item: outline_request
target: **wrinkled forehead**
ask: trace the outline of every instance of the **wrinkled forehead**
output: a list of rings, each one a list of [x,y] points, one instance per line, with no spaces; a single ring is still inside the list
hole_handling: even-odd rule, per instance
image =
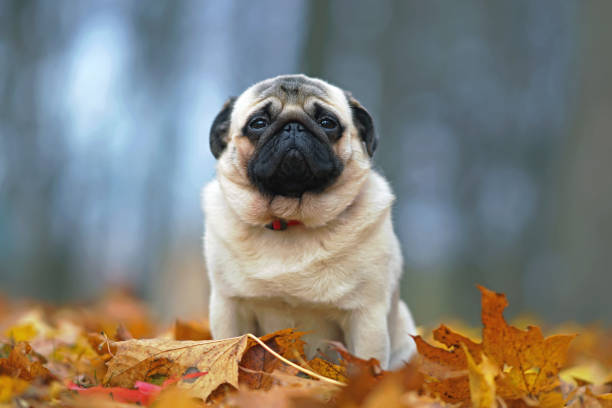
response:
[[[338,88],[321,80],[307,77],[303,75],[286,75],[262,81],[250,87],[236,100],[232,114],[232,123],[236,123],[236,120],[245,120],[253,113],[267,106],[273,115],[294,109],[300,109],[312,115],[318,105],[335,113],[341,121],[348,122],[351,114],[347,99],[344,92]]]

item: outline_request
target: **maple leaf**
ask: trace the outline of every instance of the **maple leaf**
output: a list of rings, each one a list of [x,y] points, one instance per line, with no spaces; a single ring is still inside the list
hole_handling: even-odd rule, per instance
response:
[[[265,374],[281,369],[296,374],[298,370],[285,364],[280,360],[271,354],[259,344],[252,339],[249,339],[249,343],[240,363],[241,370],[239,374],[239,379],[240,383],[245,384],[252,389],[260,389],[267,390],[271,388],[274,383],[274,378]],[[305,332],[297,332],[292,329],[286,329],[263,336],[259,339],[267,345],[267,346],[283,357],[289,360],[304,360],[304,348],[305,342],[300,338]]]
[[[477,369],[482,361],[491,361],[498,372],[495,378],[495,387],[499,396],[508,400],[543,397],[550,398],[549,393],[559,385],[558,373],[564,363],[569,345],[575,335],[557,335],[544,338],[539,327],[531,326],[526,330],[521,330],[507,324],[502,314],[508,303],[505,295],[493,292],[479,285],[482,296],[483,339],[481,343],[477,343],[464,336],[453,332],[443,325],[434,332],[434,338],[446,346],[448,350],[430,345],[419,336],[415,337],[417,348],[423,359],[422,368],[431,378],[427,385],[429,391],[449,402],[466,404],[470,397],[470,384],[472,388],[472,394],[479,392],[484,399],[471,395],[483,404],[490,404],[490,390],[474,388],[477,381],[483,387],[491,387],[490,381],[485,381],[485,371]],[[492,369],[487,369],[490,375]]]
[[[208,373],[195,379],[182,379],[176,383],[178,387],[189,390],[191,394],[204,400],[221,384],[227,383],[238,388],[238,365],[247,346],[248,336],[244,336],[222,340],[196,341],[182,341],[159,339],[131,340],[113,343],[117,349],[114,357],[109,361],[107,374],[103,381],[105,385],[129,388],[133,387],[136,381],[146,381],[155,376],[176,377],[181,377],[193,371]]]
[[[468,369],[468,375],[471,399],[473,407],[478,408],[488,408],[495,407],[496,390],[495,377],[499,372],[498,368],[493,365],[485,355],[482,355],[480,364],[476,364],[465,343],[461,343],[464,352],[466,357]]]
[[[49,370],[33,357],[33,351],[30,345],[26,342],[18,342],[12,349],[7,358],[0,358],[0,375],[5,375],[19,378],[26,381],[32,381],[36,379],[48,383],[56,379],[54,375],[49,372]]]
[[[241,383],[253,389],[269,390],[276,381],[268,374],[280,369],[295,375],[300,370],[317,377],[317,373],[310,372],[289,360],[297,358],[304,359],[304,341],[300,338],[304,333],[286,329],[264,336],[260,340],[250,334],[231,339],[199,341],[182,341],[158,339],[132,340],[111,343],[115,355],[108,363],[108,371],[103,381],[105,385],[130,388],[138,381],[149,381],[157,376],[170,377],[182,377],[191,370],[208,373],[194,380],[181,379],[177,383],[178,387],[189,390],[191,394],[205,400],[213,394],[215,399],[223,397],[227,391],[220,385],[228,384],[235,388]],[[320,378],[330,382],[334,380]]]
[[[444,346],[436,347],[419,337],[415,339],[422,359],[397,371],[383,371],[376,360],[363,360],[351,355],[340,345],[336,346],[341,359],[329,361],[323,355],[307,361],[304,355],[301,334],[289,328],[257,339],[247,334],[245,350],[228,350],[234,357],[203,372],[204,365],[197,365],[213,357],[204,351],[199,341],[177,341],[173,350],[169,339],[128,340],[131,335],[140,336],[157,333],[183,340],[203,340],[209,335],[207,321],[177,321],[172,331],[149,320],[146,306],[126,293],[112,296],[90,306],[56,309],[29,304],[0,311],[0,334],[7,343],[0,345],[0,405],[95,407],[132,407],[150,405],[159,408],[193,408],[200,405],[207,392],[200,382],[205,379],[224,382],[205,399],[210,406],[368,408],[472,406],[481,408],[493,406],[555,408],[612,407],[611,332],[606,328],[573,326],[573,330],[581,333],[579,340],[572,342],[568,355],[573,366],[563,371],[563,381],[559,382],[559,369],[564,363],[567,345],[573,336],[552,336],[545,339],[537,326],[521,330],[507,324],[502,316],[508,302],[503,295],[480,288],[483,304],[483,334],[481,342],[460,334],[443,325],[433,332],[433,338]],[[102,388],[100,379],[111,377],[115,377]],[[461,333],[473,333],[471,328],[463,327]],[[124,347],[131,343],[134,349],[127,352]],[[94,329],[98,334],[85,334]],[[231,386],[229,378],[237,378]],[[557,334],[568,330],[555,329]]]
[[[482,296],[483,348],[485,353],[497,362],[498,367],[505,365],[512,367],[509,378],[512,384],[507,392],[519,391],[531,396],[554,389],[559,384],[558,373],[565,361],[570,342],[576,335],[555,335],[545,339],[539,327],[529,326],[526,331],[510,326],[506,322],[503,317],[503,311],[508,305],[505,295],[493,292],[483,287],[479,286]]]
[[[346,370],[346,366],[337,364],[323,359],[319,357],[316,357],[309,361],[308,361],[307,365],[311,370],[324,376],[333,379],[337,381],[346,383],[348,380]]]

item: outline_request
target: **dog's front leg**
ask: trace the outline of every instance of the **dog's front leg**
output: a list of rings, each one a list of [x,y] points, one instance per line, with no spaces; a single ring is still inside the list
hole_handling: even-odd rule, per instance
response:
[[[212,291],[210,301],[210,326],[213,339],[221,339],[235,337],[248,333],[254,333],[256,326],[254,316],[242,307],[238,300],[224,296],[215,291]]]
[[[376,305],[372,307],[354,310],[349,313],[345,330],[345,339],[350,352],[361,358],[368,359],[372,357],[377,359],[380,363],[383,369],[387,369],[389,364],[390,352],[390,340],[387,323],[387,312],[384,305]]]

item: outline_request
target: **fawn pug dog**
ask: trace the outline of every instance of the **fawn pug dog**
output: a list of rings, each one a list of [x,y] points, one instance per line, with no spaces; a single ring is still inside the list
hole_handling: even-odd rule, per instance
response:
[[[377,358],[383,368],[395,368],[410,359],[416,348],[410,334],[415,334],[415,327],[409,309],[400,298],[398,286],[402,268],[400,247],[391,223],[391,208],[394,196],[386,180],[371,167],[371,159],[378,142],[371,116],[351,94],[324,81],[301,75],[284,75],[256,83],[238,97],[229,100],[215,118],[210,133],[210,147],[217,160],[217,177],[203,189],[203,206],[205,217],[204,251],[211,286],[210,323],[214,339],[233,337],[249,332],[259,335],[290,327],[310,332],[305,336],[309,358],[332,340],[344,342],[350,352],[362,358]]]

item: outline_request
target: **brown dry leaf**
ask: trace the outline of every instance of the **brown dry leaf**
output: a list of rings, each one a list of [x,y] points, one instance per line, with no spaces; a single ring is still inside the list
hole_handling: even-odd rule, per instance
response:
[[[452,350],[460,348],[462,344],[466,347],[471,355],[475,358],[476,362],[480,362],[480,357],[482,353],[482,344],[477,343],[465,336],[454,332],[443,323],[440,327],[433,331],[433,336],[435,340],[447,346]],[[464,366],[462,361],[462,366]]]
[[[484,335],[481,342],[468,327],[459,334],[443,325],[433,332],[433,340],[442,343],[441,348],[416,338],[423,362],[418,369],[406,367],[396,372],[383,372],[375,360],[361,360],[340,349],[340,363],[327,362],[323,356],[305,362],[300,335],[288,329],[264,337],[265,344],[289,360],[321,375],[348,384],[344,387],[296,375],[296,369],[281,362],[249,338],[241,357],[236,352],[234,367],[234,386],[226,382],[215,388],[204,404],[201,398],[194,399],[180,386],[166,385],[151,406],[155,408],[190,408],[198,406],[315,408],[319,407],[360,408],[491,406],[507,407],[572,408],[603,408],[612,406],[612,332],[606,328],[573,326],[572,330],[582,333],[568,353],[572,367],[564,369],[560,387],[558,376],[571,335],[545,338],[536,326],[521,331],[503,321],[503,312],[507,305],[505,297],[482,288]],[[131,367],[127,364],[130,360],[113,340],[165,332],[167,327],[154,325],[148,314],[148,307],[125,292],[117,292],[95,304],[61,309],[29,302],[0,312],[0,334],[8,338],[6,344],[0,344],[0,406],[48,406],[133,408],[138,405],[117,402],[118,393],[98,398],[91,395],[76,395],[65,386],[71,382],[82,388],[98,384],[106,371],[105,363],[115,356],[124,362],[123,373],[116,366],[114,373],[127,382],[130,377],[161,383],[164,377],[178,377],[187,372],[194,375],[182,385],[193,386],[198,380],[215,377],[219,380],[233,370],[211,368],[203,377],[198,365],[183,366],[180,354],[189,355],[192,351],[158,350],[159,354],[145,347],[139,347],[140,361],[133,355]],[[207,335],[207,322],[179,321],[174,328],[174,336],[187,340],[204,339]],[[193,352],[194,360],[203,361],[207,353]],[[104,334],[85,335],[90,330],[107,332],[111,339]],[[19,339],[28,341],[31,351],[26,344],[13,345]],[[48,372],[61,380],[48,382]],[[556,329],[555,333],[568,332],[566,327]],[[122,322],[126,330],[114,331]]]
[[[502,313],[508,304],[505,295],[494,292],[479,286],[482,296],[483,341],[479,344],[442,326],[434,332],[434,338],[444,344],[449,350],[430,345],[419,337],[414,337],[422,360],[422,370],[432,378],[426,387],[447,402],[466,404],[470,397],[470,392],[466,388],[470,383],[462,372],[470,367],[465,350],[474,358],[474,364],[480,364],[483,355],[488,358],[500,374],[496,376],[497,395],[509,401],[527,397],[532,399],[545,395],[560,385],[558,372],[564,363],[569,345],[575,335],[556,335],[545,339],[539,328],[531,326],[526,331],[507,325]]]
[[[372,373],[370,365],[364,364],[365,360],[361,360],[362,362],[357,371],[351,370],[354,374],[349,379],[347,386],[341,390],[335,399],[335,406],[340,408],[359,407],[376,402],[380,402],[379,398],[383,398],[380,394],[389,393],[396,395],[403,394],[410,391],[421,391],[424,383],[424,378],[416,364],[406,364],[401,369],[392,372],[386,371],[382,372],[375,376]]]
[[[430,379],[424,386],[430,396],[441,398],[444,402],[466,406],[470,400],[469,378],[466,376],[461,376],[459,377],[452,377],[442,380]]]
[[[330,343],[340,355],[342,358],[341,364],[345,365],[348,376],[362,375],[365,371],[374,378],[380,377],[384,373],[380,365],[379,361],[373,358],[366,360],[357,357],[348,352],[344,345],[338,342],[331,341]]]
[[[212,341],[180,341],[160,339],[132,340],[114,343],[117,348],[115,356],[108,362],[108,370],[103,382],[107,385],[131,388],[137,380],[146,381],[155,376],[164,376],[170,378],[177,378],[196,371],[208,373],[194,379],[185,379],[177,382],[178,387],[190,391],[191,395],[205,400],[216,388],[225,383],[238,387],[238,364],[246,349],[248,336],[243,336],[229,339]]]
[[[467,374],[467,360],[464,353],[459,347],[448,350],[443,348],[437,347],[430,344],[423,340],[421,336],[415,336],[414,338],[419,354],[420,363],[425,373],[433,377],[440,379],[455,377]]]
[[[116,330],[114,338],[118,341],[122,341],[134,339],[134,337],[122,322],[117,326]]]
[[[56,379],[49,371],[49,370],[33,357],[33,351],[30,345],[26,342],[19,342],[14,347],[7,358],[0,359],[0,375],[5,375],[19,378],[26,381],[32,381],[37,380],[48,383]]]
[[[253,340],[249,339],[247,350],[244,354],[240,362],[240,366],[245,369],[239,371],[239,382],[246,385],[252,389],[260,389],[267,390],[271,388],[275,381],[272,377],[265,375],[279,369],[296,374],[298,370],[288,366],[274,356]],[[299,360],[304,358],[304,342],[300,337],[305,333],[296,331],[292,329],[285,329],[264,336],[260,338],[266,345],[283,357],[291,361]]]

